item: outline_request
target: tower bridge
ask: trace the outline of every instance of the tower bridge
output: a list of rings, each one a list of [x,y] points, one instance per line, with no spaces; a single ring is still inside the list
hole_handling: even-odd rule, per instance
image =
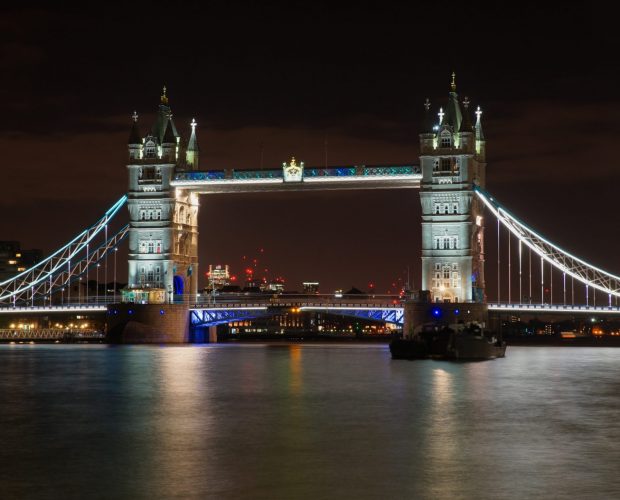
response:
[[[282,305],[200,304],[188,300],[176,305],[175,298],[197,295],[199,196],[217,193],[233,193],[351,189],[418,189],[422,211],[421,290],[425,291],[429,303],[452,304],[450,311],[458,311],[458,304],[467,304],[470,310],[522,311],[569,313],[594,311],[607,314],[617,314],[620,294],[620,277],[596,267],[551,242],[515,216],[486,191],[486,143],[482,127],[482,112],[479,105],[474,112],[467,97],[459,99],[453,74],[447,98],[437,112],[431,111],[431,102],[425,101],[425,118],[419,138],[420,152],[419,165],[385,165],[309,166],[293,158],[274,169],[214,169],[201,166],[195,119],[190,124],[189,139],[183,141],[173,119],[166,88],[161,97],[155,124],[144,134],[134,112],[128,143],[128,191],[101,219],[37,265],[0,284],[0,312],[11,309],[53,309],[59,302],[75,304],[76,295],[70,296],[71,286],[100,272],[108,274],[108,259],[114,257],[114,276],[118,244],[128,239],[128,286],[122,293],[122,314],[149,307],[163,318],[167,307],[174,307],[179,334],[174,338],[186,340],[188,324],[207,325]],[[344,312],[397,323],[407,323],[406,304],[349,307],[332,301],[319,304],[304,303],[300,307]],[[486,255],[485,228],[489,219],[497,224],[497,262],[492,279],[497,285],[496,297],[489,297],[485,272]],[[122,206],[128,207],[129,223],[111,230]],[[77,301],[92,304],[94,298],[88,294]],[[168,321],[166,328],[177,328]]]

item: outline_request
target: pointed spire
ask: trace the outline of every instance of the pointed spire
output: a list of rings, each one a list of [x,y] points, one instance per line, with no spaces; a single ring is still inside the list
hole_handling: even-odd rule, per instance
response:
[[[196,129],[197,123],[193,117],[191,124],[190,122],[191,128],[192,128],[190,137],[187,148],[188,151],[199,151],[199,148],[196,136]]]
[[[132,125],[129,138],[128,140],[128,144],[133,145],[138,144],[142,144],[142,141],[137,122],[138,120],[138,115],[135,110],[132,116]]]
[[[470,101],[466,95],[462,102],[463,106],[463,119],[461,125],[460,132],[472,132],[473,127],[471,122],[469,109]]]
[[[163,134],[162,144],[176,144],[176,140],[173,129],[171,121],[168,121],[164,135]]]
[[[476,138],[477,141],[484,140],[484,137],[482,129],[481,119],[482,111],[479,105],[475,113],[477,117],[475,126]]]
[[[156,121],[151,130],[151,134],[157,138],[160,144],[164,142],[164,135],[169,125],[172,127],[172,133],[176,139],[179,135],[172,120],[172,113],[168,103],[169,103],[166,86],[163,87],[163,92],[160,98],[160,102],[158,111]]]
[[[462,118],[460,106],[456,90],[455,74],[453,71],[451,82],[451,90],[449,94],[448,103],[446,107],[445,118],[441,123],[452,127],[454,132],[456,132],[460,130]]]
[[[190,137],[185,155],[187,165],[193,170],[197,168],[199,163],[199,148],[196,135],[196,130],[197,122],[193,117],[191,124],[190,124],[192,129]]]

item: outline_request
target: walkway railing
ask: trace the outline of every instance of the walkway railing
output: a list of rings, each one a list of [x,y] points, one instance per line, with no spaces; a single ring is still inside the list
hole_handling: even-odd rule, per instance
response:
[[[103,340],[106,336],[101,330],[73,329],[0,329],[0,341],[19,341],[42,340],[73,340],[77,341],[82,340]]]

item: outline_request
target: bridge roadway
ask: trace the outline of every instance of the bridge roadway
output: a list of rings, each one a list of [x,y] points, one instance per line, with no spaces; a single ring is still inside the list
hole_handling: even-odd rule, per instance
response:
[[[304,168],[298,179],[287,179],[283,169],[262,170],[222,170],[178,172],[172,181],[171,186],[201,194],[214,193],[230,193],[327,190],[419,188],[422,177],[420,166],[371,166],[362,165],[324,168]]]
[[[189,311],[210,310],[266,310],[271,307],[299,309],[295,312],[308,311],[331,311],[337,314],[340,311],[360,310],[371,311],[392,311],[399,315],[403,314],[403,300],[397,296],[365,295],[358,297],[353,296],[335,297],[331,295],[303,295],[240,294],[227,296],[216,296],[215,300],[209,295],[189,296],[175,296],[174,304],[187,304]],[[620,307],[581,305],[548,304],[488,303],[488,310],[495,312],[573,314],[593,314],[620,315]],[[85,313],[93,312],[106,313],[108,304],[114,302],[109,299],[95,302],[45,306],[29,305],[12,307],[12,305],[0,307],[0,315],[22,314]]]

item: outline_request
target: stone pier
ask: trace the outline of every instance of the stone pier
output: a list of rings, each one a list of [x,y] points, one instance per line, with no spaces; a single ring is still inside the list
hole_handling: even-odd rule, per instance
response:
[[[136,344],[186,343],[192,342],[189,309],[186,304],[145,304],[120,303],[108,305],[107,313],[107,340],[113,343]]]

